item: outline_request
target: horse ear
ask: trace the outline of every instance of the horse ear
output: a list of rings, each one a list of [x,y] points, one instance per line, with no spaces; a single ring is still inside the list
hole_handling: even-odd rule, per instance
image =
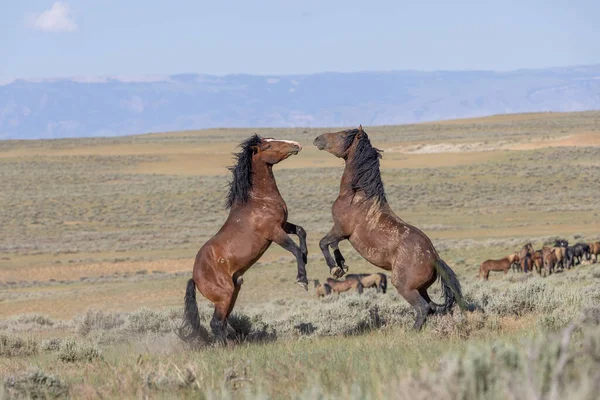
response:
[[[363,127],[362,129],[362,125],[360,125],[358,129],[357,138],[359,139],[363,136],[364,132]]]

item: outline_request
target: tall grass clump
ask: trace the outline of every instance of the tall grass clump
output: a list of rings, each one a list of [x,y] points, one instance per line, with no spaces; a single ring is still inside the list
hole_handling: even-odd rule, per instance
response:
[[[39,349],[39,344],[37,340],[30,336],[23,337],[5,334],[0,334],[0,356],[4,357],[27,356],[38,354]]]

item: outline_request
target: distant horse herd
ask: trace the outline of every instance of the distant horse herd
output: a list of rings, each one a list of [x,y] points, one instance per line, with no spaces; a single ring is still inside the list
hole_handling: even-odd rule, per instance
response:
[[[585,243],[581,242],[574,245],[570,246],[567,240],[559,239],[555,241],[553,248],[545,246],[538,250],[534,250],[531,243],[525,244],[521,250],[498,260],[487,260],[480,264],[479,277],[484,280],[488,280],[491,271],[498,271],[507,274],[511,269],[515,272],[529,273],[534,271],[544,277],[560,270],[569,269],[581,264],[584,259],[593,263],[597,263],[600,253],[600,242]]]
[[[328,278],[326,282],[321,284],[318,280],[314,280],[314,284],[316,291],[317,297],[324,297],[333,293],[339,294],[355,288],[357,293],[362,294],[365,288],[375,288],[378,293],[386,293],[387,287],[387,276],[383,273],[375,273],[373,274],[347,274],[344,280],[339,280],[331,278]]]

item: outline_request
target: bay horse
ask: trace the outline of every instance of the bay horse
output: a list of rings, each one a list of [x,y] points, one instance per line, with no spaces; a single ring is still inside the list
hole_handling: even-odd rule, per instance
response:
[[[364,288],[376,288],[377,293],[381,292],[385,294],[387,290],[387,276],[383,273],[376,273],[372,274],[347,274],[345,279],[359,279]]]
[[[518,253],[518,256],[520,260],[522,260],[527,257],[529,256],[530,258],[533,254],[534,250],[531,242],[527,242],[523,247]]]
[[[524,258],[520,259],[520,265],[522,272],[527,273],[531,271],[533,267],[533,263],[530,255],[528,255]]]
[[[556,258],[553,252],[546,252],[543,256],[543,269],[544,271],[543,275],[544,277],[549,275],[553,273],[556,263]]]
[[[342,280],[338,280],[331,278],[327,278],[327,283],[331,288],[331,290],[339,295],[340,293],[345,292],[351,289],[356,289],[358,294],[363,294],[363,286],[359,279],[353,279],[353,278]]]
[[[196,289],[206,298],[214,304],[214,312],[210,326],[215,337],[222,342],[226,342],[227,320],[234,306],[243,281],[243,275],[263,254],[274,242],[292,253],[297,261],[297,274],[296,283],[308,291],[308,283],[305,266],[307,262],[306,231],[300,226],[287,221],[288,213],[287,206],[278,189],[272,170],[274,165],[301,151],[301,145],[294,141],[265,138],[255,134],[240,144],[240,151],[235,156],[236,164],[229,168],[233,176],[230,185],[225,206],[230,210],[226,221],[219,231],[200,248],[195,259],[192,278],[188,281],[185,296],[184,323],[180,330],[180,336],[186,340],[207,337],[200,324],[196,296]],[[299,246],[290,238],[289,234],[296,234],[299,239]]]
[[[503,271],[505,275],[506,275],[513,265],[519,263],[519,258],[518,253],[513,253],[501,259],[497,260],[487,260],[481,263],[480,268],[479,274],[480,278],[484,280],[488,280],[489,278],[490,271]]]
[[[531,256],[533,265],[535,268],[536,272],[541,275],[543,267],[543,255],[542,250],[537,250],[533,252]]]
[[[345,167],[341,180],[339,194],[332,207],[334,225],[326,236],[321,239],[320,247],[332,275],[338,279],[347,272],[348,268],[338,246],[340,241],[348,240],[359,254],[371,264],[391,272],[391,281],[397,290],[417,312],[413,329],[420,330],[429,314],[449,311],[456,301],[462,309],[475,309],[463,299],[460,283],[455,273],[439,256],[430,239],[420,230],[404,221],[393,212],[387,201],[380,172],[381,151],[373,147],[366,132],[360,128],[322,134],[316,138],[313,143],[319,150],[324,150],[345,161]],[[427,290],[440,276],[445,300],[444,305],[435,304],[429,297]],[[330,246],[334,251],[335,260],[329,251]]]
[[[595,257],[594,258],[593,261],[594,263],[597,262],[600,254],[600,242],[596,242],[592,243],[589,243],[590,251],[590,255]]]

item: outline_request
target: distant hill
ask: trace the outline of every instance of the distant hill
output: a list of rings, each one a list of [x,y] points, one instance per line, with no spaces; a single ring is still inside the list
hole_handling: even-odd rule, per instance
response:
[[[163,76],[145,76],[134,78],[112,77],[18,80],[0,86],[0,139],[23,139],[92,136],[111,136],[139,133],[220,127],[297,127],[375,125],[401,124],[444,119],[473,117],[493,114],[541,111],[575,111],[600,109],[600,65],[505,72],[466,71],[462,72],[420,72],[416,71],[337,73],[285,76],[264,76],[242,75],[213,76],[194,74]]]

